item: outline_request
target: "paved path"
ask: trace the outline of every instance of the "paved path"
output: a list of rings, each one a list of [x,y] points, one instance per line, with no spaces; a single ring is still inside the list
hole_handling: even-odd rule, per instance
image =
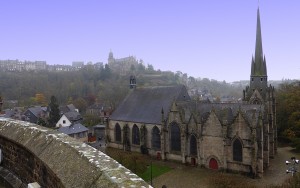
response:
[[[153,182],[154,187],[160,188],[165,185],[169,188],[187,188],[194,187],[192,188],[203,187],[208,187],[209,179],[211,177],[221,173],[207,169],[191,167],[183,165],[176,163],[166,162],[162,162],[162,164],[166,163],[166,165],[170,166],[174,169],[154,179]],[[237,175],[229,174],[230,177],[234,178],[238,178],[241,182],[245,182],[252,186],[257,187],[265,187],[272,184],[275,185],[280,185],[285,179],[290,177],[292,175],[286,173],[286,166],[285,161],[288,160],[293,156],[300,158],[300,154],[293,154],[290,147],[284,147],[282,148],[278,148],[278,152],[274,159],[270,159],[270,166],[264,174],[264,177],[261,179],[252,179],[248,177]]]

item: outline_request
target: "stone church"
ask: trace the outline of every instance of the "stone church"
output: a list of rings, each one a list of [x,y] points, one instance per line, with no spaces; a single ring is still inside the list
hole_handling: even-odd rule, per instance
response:
[[[268,84],[266,60],[263,53],[260,19],[259,8],[257,11],[257,22],[255,55],[252,59],[250,83],[243,92],[243,101],[238,103],[201,103],[191,99],[184,85],[140,88],[135,85],[135,77],[131,77],[130,82],[132,88],[129,94],[113,113],[111,116],[107,129],[108,146],[125,150],[146,153],[163,160],[173,160],[192,165],[213,169],[250,174],[257,177],[262,177],[264,171],[269,165],[269,159],[274,157],[277,149],[276,114],[276,102],[274,96],[274,87]]]

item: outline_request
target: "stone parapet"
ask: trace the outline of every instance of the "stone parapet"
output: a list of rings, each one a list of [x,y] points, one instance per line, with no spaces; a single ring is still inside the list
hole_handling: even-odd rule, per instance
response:
[[[10,171],[21,179],[23,183],[27,183],[36,182],[43,187],[106,187],[152,187],[139,177],[105,154],[85,144],[57,131],[26,122],[2,118],[0,118],[0,148],[3,154],[2,166]]]

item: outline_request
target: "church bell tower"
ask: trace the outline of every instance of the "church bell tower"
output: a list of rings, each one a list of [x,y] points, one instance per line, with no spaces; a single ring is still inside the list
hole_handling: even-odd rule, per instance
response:
[[[265,57],[263,53],[262,40],[261,30],[260,15],[259,9],[258,7],[257,14],[257,19],[256,36],[255,53],[254,57],[252,56],[251,66],[250,85],[251,86],[247,86],[246,91],[244,91],[244,100],[250,101],[249,100],[253,95],[254,93],[257,97],[257,95],[261,95],[258,97],[262,99],[262,100],[266,100],[268,85],[268,79],[267,72],[266,61]]]

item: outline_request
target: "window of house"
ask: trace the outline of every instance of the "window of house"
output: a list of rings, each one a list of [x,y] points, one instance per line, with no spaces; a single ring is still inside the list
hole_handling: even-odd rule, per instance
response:
[[[195,136],[193,135],[191,135],[190,140],[190,154],[193,155],[197,155],[197,141]]]
[[[172,123],[171,126],[171,150],[174,151],[179,151],[180,153],[181,149],[181,140],[180,129],[177,123]]]
[[[63,120],[63,124],[67,123],[66,122],[66,120]]]
[[[121,142],[121,129],[119,124],[117,123],[115,126],[115,141],[117,142]]]
[[[263,81],[263,78],[261,76],[261,81]]]
[[[135,123],[132,130],[132,143],[136,145],[139,145],[140,143],[140,134],[139,129]]]
[[[79,138],[83,138],[84,135],[83,132],[80,132],[79,134]]]
[[[155,126],[152,130],[152,148],[156,149],[160,149],[161,147],[161,141],[160,132],[157,126]]]
[[[243,156],[242,148],[242,144],[240,140],[239,139],[235,139],[235,141],[233,143],[233,160],[236,161],[242,162]]]

